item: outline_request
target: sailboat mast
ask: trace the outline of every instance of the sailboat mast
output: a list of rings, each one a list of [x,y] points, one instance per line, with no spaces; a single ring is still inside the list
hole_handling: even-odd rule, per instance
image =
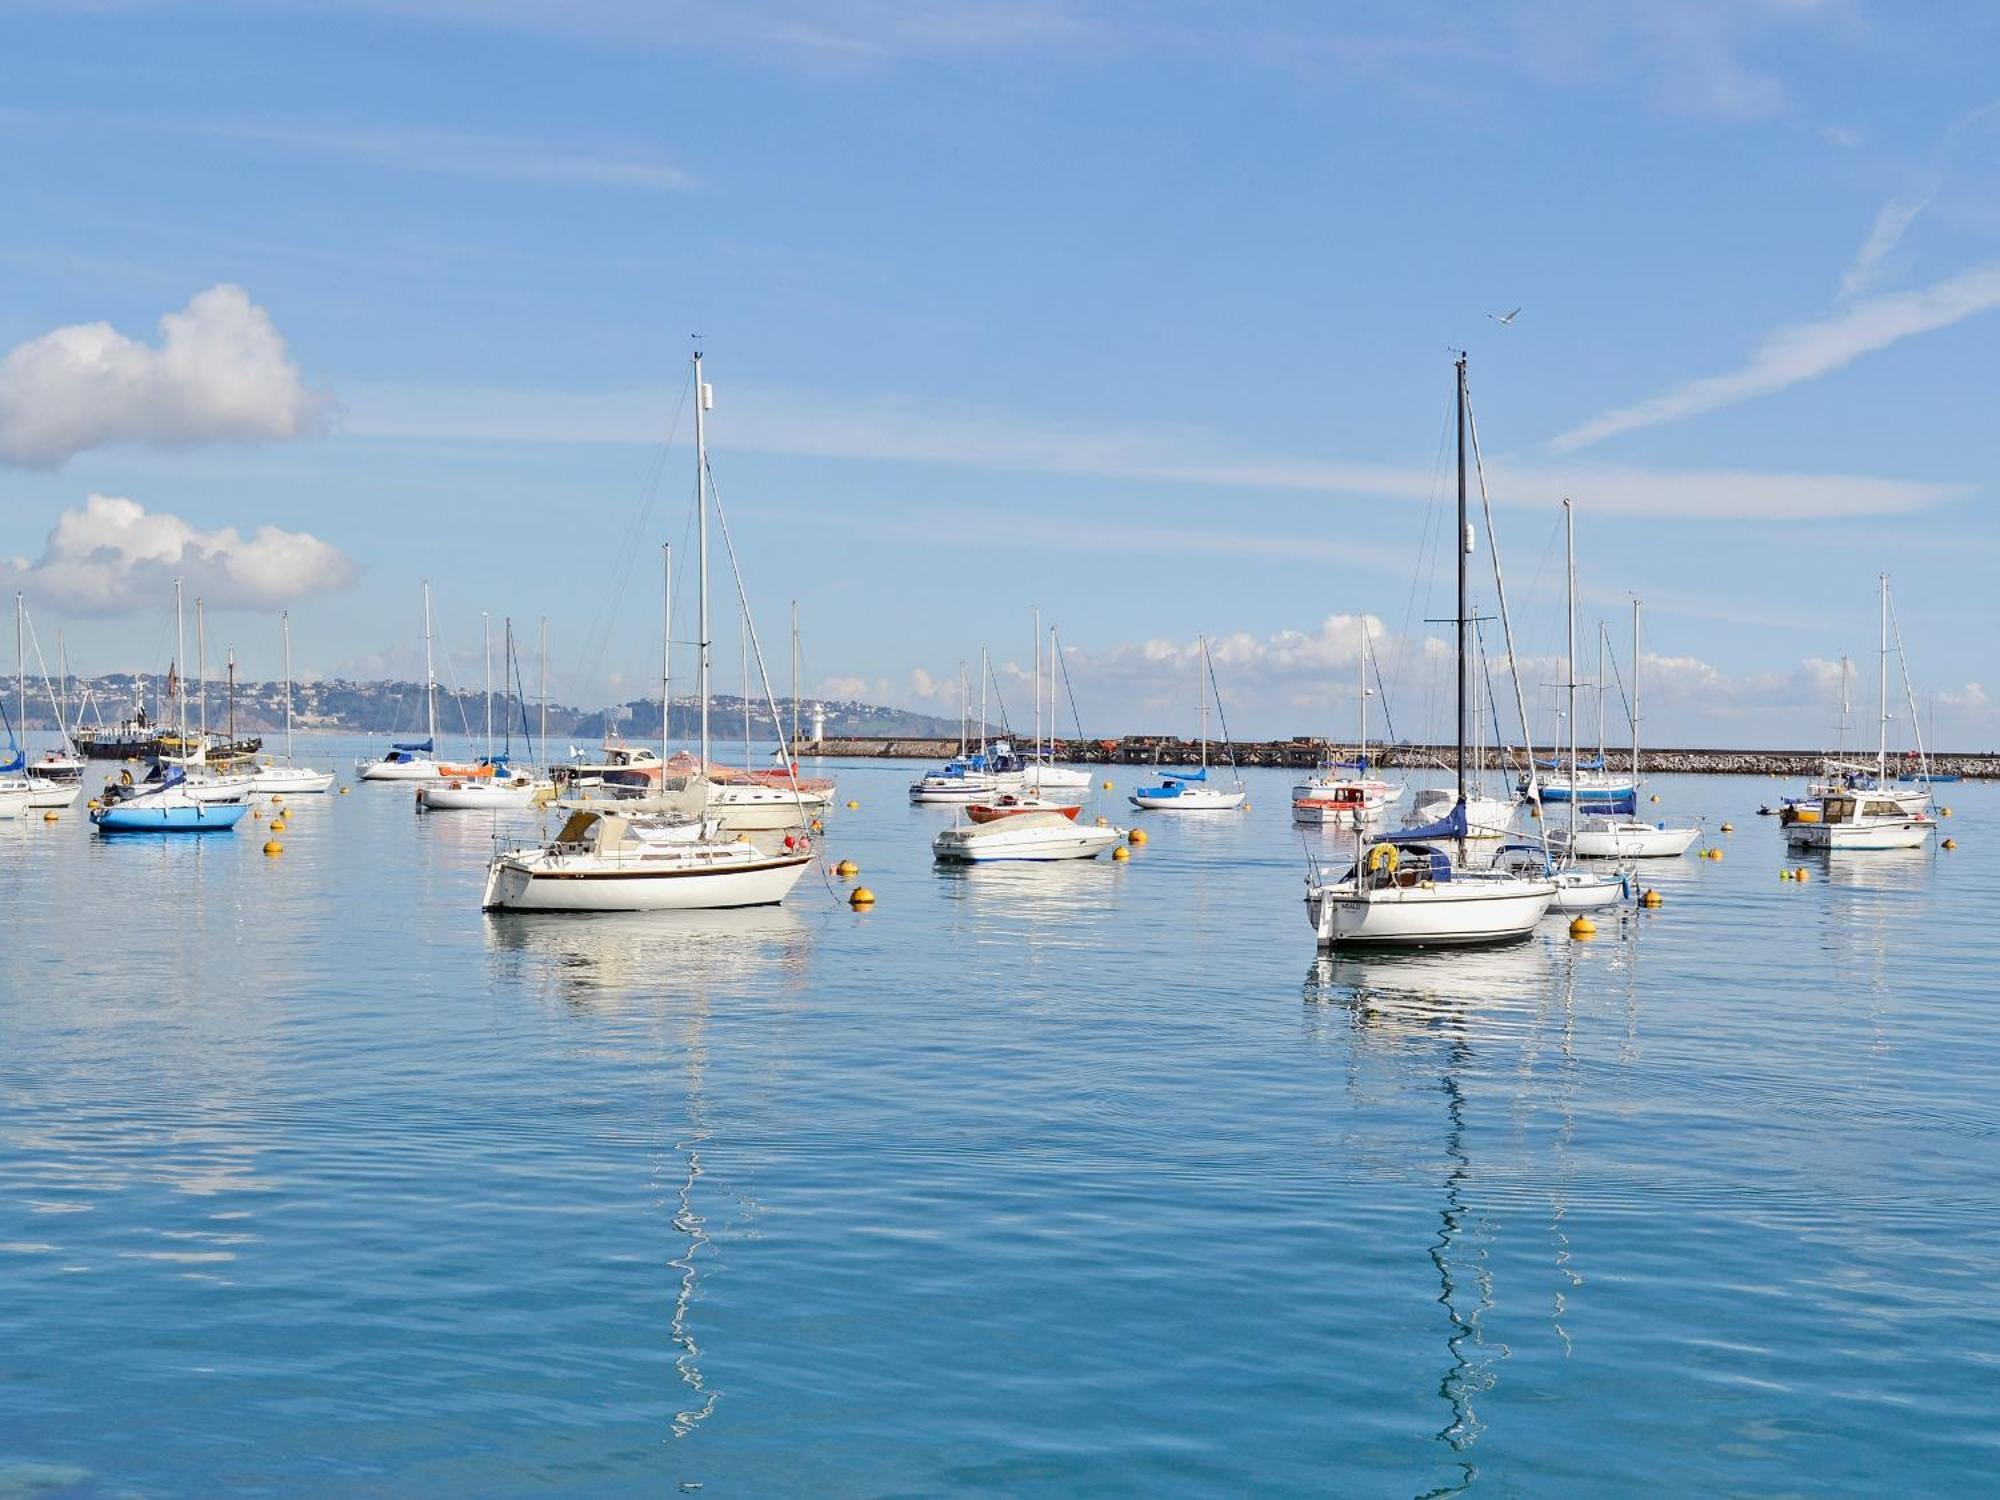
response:
[[[1366,709],[1369,692],[1367,684],[1368,638],[1367,622],[1365,616],[1361,622],[1361,646],[1358,665],[1359,719],[1358,773],[1364,778],[1367,774],[1367,716]]]
[[[1631,777],[1635,798],[1639,781],[1640,711],[1640,624],[1641,600],[1635,596],[1633,600],[1632,669],[1631,709],[1632,729]]]
[[[283,611],[281,616],[284,664],[286,762],[288,767],[292,766],[294,759],[294,736],[291,639],[289,629],[289,611]]]
[[[1204,773],[1207,767],[1208,733],[1208,714],[1206,690],[1207,686],[1207,665],[1208,657],[1206,637],[1199,637],[1198,706],[1200,728],[1200,766]]]
[[[989,710],[988,703],[988,690],[990,679],[990,654],[988,648],[982,647],[982,672],[980,706],[980,719],[978,728],[979,753],[983,761],[988,751],[987,739]]]
[[[1607,630],[1604,621],[1599,620],[1596,683],[1597,717],[1597,759],[1604,762],[1606,749],[1605,724],[1605,653]]]
[[[1889,651],[1888,630],[1888,576],[1886,572],[1879,575],[1880,607],[1879,700],[1878,756],[1876,781],[1879,788],[1886,782],[1886,768],[1887,734],[1890,716],[1887,704],[1887,667]]]
[[[1042,719],[1043,660],[1039,608],[1034,609],[1035,674],[1034,721],[1034,745],[1031,757],[1038,762],[1043,758]]]
[[[547,690],[548,629],[547,616],[540,617],[539,636],[540,658],[538,688],[539,708],[538,731],[538,758],[543,766],[547,766],[546,744],[548,699]]]
[[[205,650],[205,611],[203,598],[198,595],[196,606],[198,674],[199,708],[199,732],[202,743],[203,759],[205,760],[208,734]],[[183,757],[187,756],[187,748],[184,743],[181,748]]]
[[[175,686],[175,696],[177,707],[177,730],[180,747],[184,756],[187,733],[187,722],[184,674],[179,674],[179,680]],[[176,662],[184,662],[185,656],[183,589],[182,579],[176,578]]]
[[[492,730],[493,726],[492,703],[492,671],[490,629],[490,612],[482,611],[482,645],[484,669],[484,724],[485,755],[489,763],[493,753]]]
[[[237,738],[235,717],[236,697],[236,665],[232,645],[226,653],[227,671],[227,726],[226,731],[228,740],[233,748]]]
[[[710,390],[703,378],[702,353],[698,347],[694,354],[695,410],[695,437],[697,480],[697,540],[699,747],[700,764],[705,772],[711,758],[710,717],[710,694],[711,652],[708,589],[708,522],[706,496],[705,414],[712,402]]]
[[[966,664],[961,660],[959,673],[960,683],[960,704],[961,710],[958,755],[961,760],[965,756],[968,736],[969,697],[967,683]]]
[[[799,744],[799,705],[801,686],[801,674],[799,616],[798,602],[794,599],[791,603],[791,728],[790,741],[793,748]],[[795,749],[787,754],[795,753]]]
[[[674,543],[660,541],[660,760],[666,760],[666,745],[674,736]]]
[[[1568,720],[1570,760],[1569,769],[1568,821],[1569,835],[1567,850],[1573,860],[1580,795],[1576,715],[1576,572],[1571,501],[1567,497],[1563,501],[1566,549],[1566,629],[1567,639],[1565,665],[1566,689],[1566,715]]]
[[[73,742],[71,732],[71,722],[67,712],[69,695],[65,639],[63,631],[58,629],[57,640],[59,663],[59,701],[57,711],[59,727],[65,748],[73,753]],[[1934,710],[1933,706],[1933,729],[1934,725]]]
[[[26,734],[26,697],[24,631],[24,592],[16,591],[17,674],[17,710],[16,721],[22,734]]]
[[[1468,725],[1467,678],[1468,628],[1468,604],[1470,532],[1467,504],[1466,439],[1466,356],[1462,351],[1456,363],[1456,424],[1457,442],[1456,485],[1457,557],[1456,632],[1457,668],[1456,757],[1455,762],[1457,803],[1462,814],[1466,806],[1466,746]]]
[[[425,686],[428,753],[435,754],[435,674],[434,667],[432,602],[429,581],[425,579],[422,586],[424,617],[423,621],[426,663],[426,679]]]
[[[503,617],[504,640],[502,670],[502,723],[505,747],[503,753],[511,760],[511,695],[514,655],[511,625],[511,617]]]

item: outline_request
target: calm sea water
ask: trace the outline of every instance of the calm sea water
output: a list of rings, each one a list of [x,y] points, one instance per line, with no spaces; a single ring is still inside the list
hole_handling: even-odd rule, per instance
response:
[[[1784,883],[1769,781],[1663,779],[1662,808],[1736,822],[1724,858],[1649,870],[1665,906],[1577,945],[1560,933],[1486,955],[1315,961],[1281,773],[1255,773],[1249,814],[1184,822],[1157,815],[1130,863],[937,871],[927,839],[947,814],[906,805],[909,765],[847,766],[826,853],[857,859],[880,904],[859,916],[814,882],[783,909],[727,916],[502,920],[476,910],[490,815],[414,816],[407,788],[295,801],[281,859],[263,857],[261,824],[213,841],[97,840],[81,819],[0,826],[0,897],[11,920],[0,968],[0,1496],[809,1494],[1972,1493],[1994,1484],[2000,1387],[2000,984],[2000,791],[1950,788],[1958,850],[1816,859],[1810,884]]]

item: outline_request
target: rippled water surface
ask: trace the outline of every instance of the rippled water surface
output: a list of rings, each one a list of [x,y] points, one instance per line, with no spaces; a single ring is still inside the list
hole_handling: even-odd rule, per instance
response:
[[[1315,962],[1281,773],[1257,773],[1245,816],[1150,820],[1130,863],[936,871],[928,834],[952,815],[905,805],[909,765],[847,766],[826,853],[857,859],[880,904],[860,916],[812,881],[783,909],[712,917],[486,918],[476,910],[489,815],[413,816],[407,788],[295,801],[281,859],[261,855],[262,824],[213,841],[97,840],[80,819],[0,825],[0,888],[11,923],[0,967],[0,1496],[483,1494],[895,1495],[1982,1492],[1999,1472],[2000,1036],[2000,791],[1949,788],[1958,851],[1817,858],[1808,884],[1783,881],[1769,781],[1664,779],[1663,807],[1736,822],[1722,862],[1688,859],[1646,872],[1666,904],[1577,945],[1558,928],[1498,953]]]

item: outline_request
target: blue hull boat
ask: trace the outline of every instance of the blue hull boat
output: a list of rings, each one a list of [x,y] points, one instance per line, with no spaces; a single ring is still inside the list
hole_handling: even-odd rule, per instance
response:
[[[249,810],[248,803],[199,803],[183,799],[157,802],[142,796],[131,801],[104,806],[90,815],[95,826],[104,833],[214,833],[232,831]]]

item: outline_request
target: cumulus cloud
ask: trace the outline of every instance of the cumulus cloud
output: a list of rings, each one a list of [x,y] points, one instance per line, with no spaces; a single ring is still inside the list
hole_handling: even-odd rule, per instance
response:
[[[229,441],[280,441],[310,435],[322,429],[331,405],[328,395],[309,390],[271,318],[241,287],[224,283],[199,293],[182,310],[162,317],[156,346],[128,338],[105,322],[64,326],[20,344],[0,359],[0,459],[34,468],[56,468],[81,451],[111,443],[143,443],[174,448]]]
[[[346,588],[355,580],[359,568],[338,548],[312,535],[264,525],[247,537],[231,526],[204,533],[176,515],[150,512],[132,499],[92,494],[83,506],[61,515],[38,559],[14,558],[0,564],[3,581],[60,610],[87,615],[117,615],[160,606],[177,576],[183,579],[188,593],[218,608],[273,609],[309,595]]]

